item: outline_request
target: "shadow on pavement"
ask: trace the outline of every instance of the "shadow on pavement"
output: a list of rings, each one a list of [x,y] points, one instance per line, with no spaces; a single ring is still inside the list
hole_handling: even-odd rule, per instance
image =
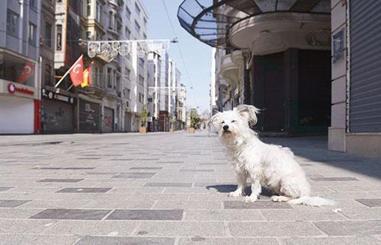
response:
[[[381,179],[381,160],[361,157],[346,153],[331,151],[328,150],[327,142],[327,137],[303,137],[283,138],[267,137],[261,139],[267,143],[277,144],[291,148],[296,156],[304,158],[312,162],[320,162],[334,167],[343,169],[375,178]]]
[[[237,187],[237,185],[223,184],[221,185],[212,185],[206,186],[206,189],[211,190],[209,189],[214,189],[218,192],[223,193],[229,193],[235,191]],[[270,190],[266,188],[262,188],[261,196],[265,196],[269,197],[273,195],[273,194]],[[245,193],[246,195],[250,195],[251,193],[251,189],[249,186],[245,188]]]

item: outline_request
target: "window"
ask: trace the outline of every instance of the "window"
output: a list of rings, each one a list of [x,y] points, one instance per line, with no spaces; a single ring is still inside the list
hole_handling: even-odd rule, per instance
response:
[[[36,34],[37,29],[36,25],[35,25],[31,23],[29,23],[29,25],[28,40],[30,45],[36,46],[37,32]]]
[[[135,28],[138,33],[140,33],[140,30],[141,28],[138,22],[135,20]]]
[[[141,75],[139,75],[139,84],[144,85],[144,77]]]
[[[87,31],[86,34],[86,38],[87,40],[91,40],[92,38],[92,33],[89,31]]]
[[[37,9],[37,1],[39,0],[30,0],[29,3],[30,7],[33,9]]]
[[[45,45],[51,48],[52,46],[52,25],[49,23],[45,23]]]
[[[143,39],[147,39],[147,36],[144,32],[143,35]]]
[[[109,15],[109,29],[113,29],[113,14],[110,10]]]
[[[125,29],[125,33],[126,39],[130,39],[131,35],[131,32],[127,26]]]
[[[128,68],[126,68],[125,72],[126,70],[126,77],[129,81],[130,80],[131,72],[132,71]]]
[[[145,62],[143,58],[139,58],[138,63],[139,61],[139,66],[143,68],[144,68],[144,66]]]
[[[98,1],[96,1],[96,20],[100,23],[101,23],[102,9],[101,3]]]
[[[138,99],[140,103],[144,103],[144,95],[141,93],[139,93]]]
[[[91,0],[87,0],[87,15],[88,17],[91,16],[92,1]]]
[[[130,20],[131,16],[131,12],[129,8],[127,6],[126,8],[126,15],[128,20]]]
[[[108,88],[112,88],[112,70],[111,68],[107,68],[107,86]]]
[[[55,27],[57,27],[57,33],[56,48],[57,51],[61,51],[62,49],[62,25],[59,24]]]
[[[18,36],[18,27],[19,15],[14,12],[8,9],[7,12],[7,32],[9,35]]]
[[[135,9],[138,16],[140,15],[141,11],[141,10],[137,3],[135,1]]]
[[[50,64],[45,64],[44,75],[44,84],[47,85],[52,85],[53,87],[54,83],[53,85],[52,72],[52,68]]]
[[[131,95],[131,90],[129,89],[127,89],[126,95],[127,99],[130,99]]]

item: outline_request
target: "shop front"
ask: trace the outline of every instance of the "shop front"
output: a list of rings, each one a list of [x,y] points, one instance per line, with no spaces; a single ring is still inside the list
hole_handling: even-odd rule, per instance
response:
[[[114,111],[113,109],[108,107],[104,107],[103,115],[103,119],[102,132],[105,133],[109,133],[114,132]]]
[[[39,133],[40,101],[34,87],[8,81],[0,79],[0,134],[28,134]]]
[[[74,114],[74,106],[76,101],[74,97],[67,95],[59,94],[42,88],[41,118],[41,125],[42,133],[73,133],[75,128]]]
[[[101,131],[101,104],[94,102],[81,98],[80,97],[78,102],[79,106],[79,115],[78,119],[79,123],[79,127],[78,132],[83,133],[100,133]]]

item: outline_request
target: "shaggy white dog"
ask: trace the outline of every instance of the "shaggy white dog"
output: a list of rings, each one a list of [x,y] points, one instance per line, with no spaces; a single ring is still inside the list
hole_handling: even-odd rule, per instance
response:
[[[244,190],[249,180],[251,184],[252,195],[246,197],[246,201],[253,202],[257,200],[263,185],[279,195],[272,196],[272,200],[276,202],[287,202],[293,204],[303,204],[311,206],[334,205],[334,202],[323,198],[310,196],[310,186],[307,180],[304,172],[295,159],[292,151],[288,148],[276,145],[266,144],[260,141],[256,133],[248,127],[250,123],[256,124],[258,109],[253,106],[247,105],[240,105],[233,110],[215,114],[211,119],[210,122],[218,132],[221,140],[233,157],[234,167],[237,176],[238,188],[233,192],[229,193],[229,196],[238,197],[244,195]]]

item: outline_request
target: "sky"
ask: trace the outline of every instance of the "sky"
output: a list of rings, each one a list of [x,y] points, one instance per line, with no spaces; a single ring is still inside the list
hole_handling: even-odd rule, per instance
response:
[[[211,47],[203,43],[192,36],[181,27],[177,18],[177,11],[179,6],[183,0],[141,0],[145,7],[149,15],[148,28],[148,39],[172,39],[177,36],[178,43],[170,45],[169,53],[171,58],[175,61],[177,66],[181,72],[181,81],[187,88],[187,103],[188,107],[199,107],[198,110],[201,114],[204,110],[209,110],[209,91],[211,71]],[[168,18],[162,1],[165,1],[169,14],[169,18]],[[171,27],[170,20],[172,24],[174,28]]]

